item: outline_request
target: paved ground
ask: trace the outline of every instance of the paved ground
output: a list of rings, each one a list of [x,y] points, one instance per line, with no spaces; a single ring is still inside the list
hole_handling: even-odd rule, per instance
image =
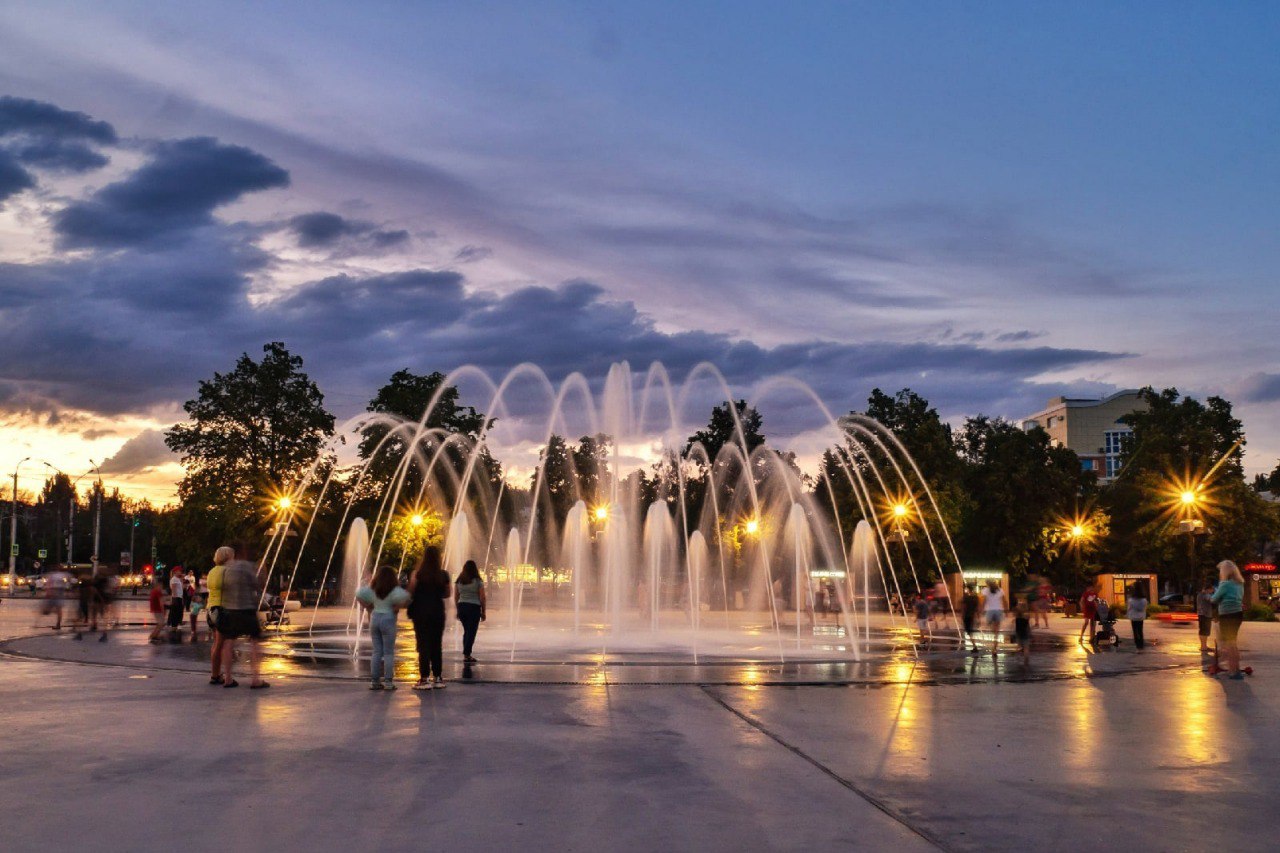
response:
[[[880,686],[816,687],[455,684],[444,692],[375,694],[350,681],[277,675],[274,688],[260,693],[207,687],[196,673],[154,668],[148,660],[108,666],[0,658],[0,699],[6,745],[0,753],[4,850],[95,850],[420,849],[436,844],[456,850],[1109,850],[1273,850],[1280,847],[1274,804],[1280,794],[1277,712],[1280,708],[1280,625],[1248,625],[1243,636],[1257,677],[1230,684],[1201,674],[1186,629],[1150,628],[1160,647],[1140,659],[1167,661],[1174,668],[1125,674],[1115,661],[1139,663],[1131,649],[1107,660],[1112,675],[1091,677],[1090,656],[1078,650],[1078,677],[920,685],[909,673]],[[31,604],[9,601],[0,607],[0,636],[31,633]],[[1078,631],[1078,625],[1055,619],[1055,632]]]

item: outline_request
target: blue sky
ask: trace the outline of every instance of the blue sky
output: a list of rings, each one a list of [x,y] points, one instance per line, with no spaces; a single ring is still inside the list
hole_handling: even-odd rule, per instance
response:
[[[162,492],[173,473],[156,440],[200,378],[273,337],[301,353],[340,414],[351,414],[395,368],[448,369],[472,361],[496,372],[528,358],[560,376],[577,366],[598,377],[612,358],[663,359],[677,375],[703,357],[719,362],[743,390],[773,372],[803,377],[838,411],[861,406],[872,387],[921,389],[952,419],[977,412],[1019,417],[1058,393],[1100,393],[1147,383],[1230,397],[1247,422],[1250,470],[1271,469],[1280,455],[1280,348],[1274,332],[1280,252],[1280,103],[1280,10],[1273,4],[658,4],[654,3],[58,4],[0,7],[0,93],[11,97],[0,165],[0,401],[11,440],[62,460],[111,457],[121,483]],[[27,101],[84,117],[80,130],[31,125]]]

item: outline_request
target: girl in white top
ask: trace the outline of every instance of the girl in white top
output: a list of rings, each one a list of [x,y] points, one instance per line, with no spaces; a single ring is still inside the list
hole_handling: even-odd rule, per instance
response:
[[[993,635],[992,654],[996,656],[1000,637],[1000,629],[1003,622],[1005,605],[1004,600],[1004,594],[999,584],[994,580],[988,580],[987,587],[982,593],[984,616],[986,622]]]

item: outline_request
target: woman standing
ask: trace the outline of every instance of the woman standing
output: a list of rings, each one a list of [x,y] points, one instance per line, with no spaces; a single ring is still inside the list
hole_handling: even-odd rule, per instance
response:
[[[477,565],[473,560],[467,560],[455,583],[454,594],[458,619],[464,628],[463,648],[465,662],[475,662],[472,652],[479,624],[485,620],[486,599],[483,580],[479,573]]]
[[[445,600],[450,596],[450,577],[442,567],[440,553],[436,547],[428,545],[410,581],[409,592],[412,597],[407,612],[414,626],[420,677],[413,689],[422,690],[445,686],[442,676],[442,650],[445,619]]]
[[[210,685],[222,685],[225,681],[223,670],[223,652],[225,644],[225,637],[218,624],[218,619],[222,609],[223,578],[226,564],[235,557],[234,549],[228,546],[220,546],[215,552],[213,560],[214,566],[206,575],[207,598],[205,604],[206,619],[212,643]]]
[[[1217,605],[1219,617],[1219,644],[1226,653],[1229,678],[1236,680],[1243,680],[1244,676],[1240,671],[1240,655],[1238,645],[1238,635],[1243,619],[1243,597],[1244,589],[1243,578],[1236,564],[1228,559],[1218,563],[1220,581],[1216,590],[1211,597],[1211,602]]]
[[[396,690],[393,678],[397,624],[397,612],[408,604],[410,597],[408,592],[399,586],[396,571],[384,564],[375,571],[370,585],[361,587],[356,594],[357,601],[366,609],[371,611],[370,627],[373,648],[370,690]]]
[[[1144,637],[1144,625],[1149,602],[1143,592],[1141,584],[1136,583],[1131,587],[1127,601],[1127,617],[1131,622],[1135,647],[1140,653],[1143,649],[1145,644]]]
[[[982,594],[984,617],[984,621],[993,634],[992,649],[993,657],[997,654],[999,644],[1001,637],[1001,629],[1004,618],[1005,602],[1003,588],[993,579],[987,581],[987,587]]]

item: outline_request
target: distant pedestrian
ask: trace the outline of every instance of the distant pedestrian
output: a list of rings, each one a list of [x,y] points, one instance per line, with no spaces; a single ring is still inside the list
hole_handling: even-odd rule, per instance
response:
[[[419,680],[413,689],[422,690],[445,686],[442,669],[443,637],[445,622],[445,600],[450,597],[450,577],[441,564],[440,552],[435,546],[427,546],[410,581],[409,590],[412,599],[406,611],[413,624],[419,664]]]
[[[182,566],[176,566],[171,570],[169,582],[169,607],[168,626],[172,633],[180,637],[180,632],[185,610],[185,599],[186,591],[185,581]]]
[[[218,631],[223,636],[222,673],[224,688],[236,688],[238,684],[233,675],[233,667],[236,641],[240,638],[248,638],[250,645],[251,689],[261,689],[271,686],[260,677],[261,658],[260,645],[262,637],[262,629],[258,614],[261,591],[257,565],[249,559],[249,549],[243,543],[234,548],[236,558],[225,566],[222,576],[221,608],[217,619]]]
[[[1214,606],[1213,598],[1214,588],[1213,582],[1207,578],[1196,598],[1196,605],[1200,650],[1202,658],[1209,654],[1208,642],[1212,629]]]
[[[962,613],[964,634],[974,653],[979,653],[979,648],[976,639],[976,635],[978,628],[978,616],[981,605],[981,600],[977,593],[975,584],[970,583],[965,585],[965,590],[962,600]]]
[[[933,620],[941,627],[945,622],[946,612],[951,609],[949,591],[944,581],[939,580],[933,585],[931,606]]]
[[[167,616],[166,589],[165,584],[157,577],[153,582],[149,597],[149,611],[154,622],[154,626],[149,637],[149,642],[158,643],[166,622]]]
[[[916,624],[920,634],[920,641],[927,644],[931,637],[930,631],[931,615],[931,609],[929,601],[921,594],[915,594],[912,598],[912,603]]]
[[[1032,628],[1041,627],[1048,629],[1049,625],[1048,617],[1051,606],[1052,587],[1043,576],[1033,575],[1032,579],[1034,583],[1033,596],[1030,601],[1032,616]]]
[[[992,650],[993,656],[997,654],[1001,631],[1004,618],[1005,603],[1004,592],[995,579],[987,580],[987,587],[982,596],[983,602],[984,620],[988,628],[993,633]]]
[[[1127,617],[1131,622],[1135,646],[1138,652],[1142,651],[1145,645],[1144,632],[1144,626],[1149,602],[1144,593],[1140,584],[1134,584],[1127,599]]]
[[[198,585],[189,583],[188,588],[190,596],[189,616],[193,643],[198,642],[200,634],[199,629],[199,616],[206,606],[208,591],[205,579],[201,579]]]
[[[1243,620],[1243,599],[1244,585],[1243,578],[1236,564],[1228,559],[1218,563],[1220,579],[1216,590],[1211,597],[1211,602],[1217,605],[1218,611],[1220,653],[1225,651],[1229,676],[1232,680],[1242,680],[1244,676],[1240,669],[1240,654],[1238,644],[1238,636]]]
[[[1025,597],[1019,597],[1014,608],[1014,633],[1016,642],[1019,648],[1024,666],[1029,667],[1032,637],[1031,606]]]
[[[1097,630],[1097,608],[1098,596],[1095,584],[1091,583],[1086,586],[1079,603],[1083,621],[1080,634],[1080,643],[1084,642],[1086,635],[1092,640]]]
[[[479,624],[486,620],[486,599],[483,579],[480,575],[477,564],[472,560],[467,560],[455,583],[454,589],[457,617],[463,628],[463,641],[464,661],[470,663],[477,661],[472,654]]]
[[[64,602],[72,580],[71,576],[58,565],[55,565],[54,569],[46,575],[46,615],[53,615],[55,620],[53,630],[60,631],[62,625]]]
[[[228,546],[220,546],[215,552],[213,559],[214,566],[206,575],[205,582],[207,589],[206,610],[206,619],[212,644],[211,657],[211,671],[210,684],[224,684],[224,678],[222,674],[225,637],[219,628],[218,621],[222,608],[223,577],[226,565],[234,558],[234,549]]]
[[[376,568],[370,585],[357,589],[356,600],[361,606],[371,611],[370,630],[372,638],[371,690],[395,690],[394,678],[395,648],[397,628],[397,612],[407,606],[410,600],[410,594],[399,585],[395,570],[385,565]]]

